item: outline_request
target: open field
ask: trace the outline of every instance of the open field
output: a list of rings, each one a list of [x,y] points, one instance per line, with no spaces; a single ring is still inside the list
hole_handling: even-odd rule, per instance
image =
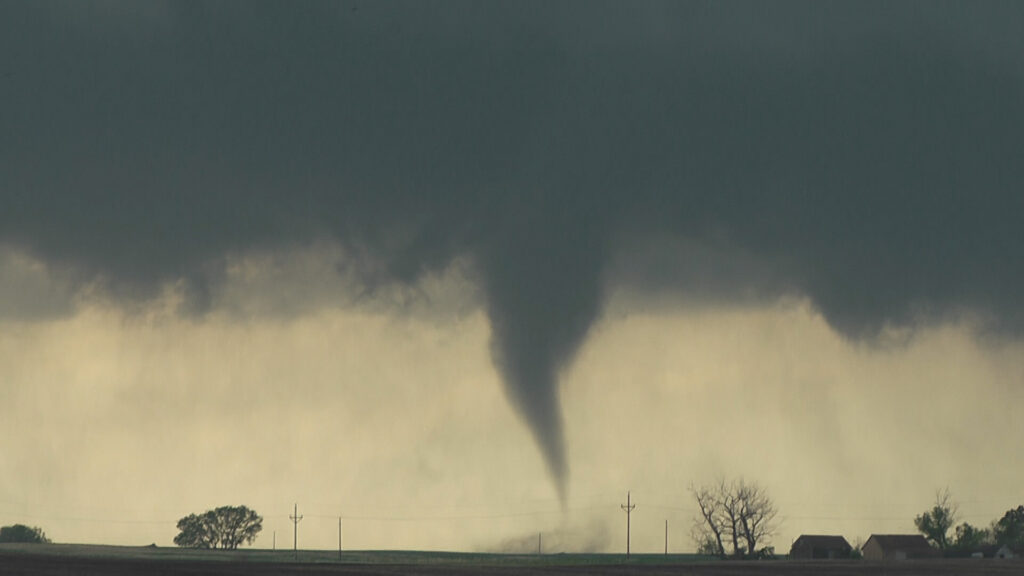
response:
[[[1024,562],[1017,560],[941,560],[877,563],[858,561],[791,561],[723,562],[690,555],[634,555],[628,562],[622,555],[602,554],[563,554],[542,556],[402,551],[347,551],[339,558],[336,551],[299,551],[299,562],[295,562],[291,551],[243,550],[232,552],[186,550],[171,548],[70,545],[22,545],[0,544],[0,573],[7,575],[45,576],[68,575],[159,575],[164,576],[214,574],[227,575],[390,575],[553,574],[739,576],[805,576],[818,575],[853,576],[883,574],[888,576],[963,575],[1018,575],[1024,573]]]

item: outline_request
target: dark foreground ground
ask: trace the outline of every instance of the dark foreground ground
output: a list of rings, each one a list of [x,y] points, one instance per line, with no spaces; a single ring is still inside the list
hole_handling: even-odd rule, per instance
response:
[[[707,561],[691,556],[636,555],[628,561],[617,555],[574,555],[526,556],[413,552],[347,552],[339,558],[336,552],[300,552],[300,562],[294,562],[290,552],[277,551],[206,552],[171,549],[65,545],[0,545],[0,575],[48,576],[67,575],[139,576],[218,575],[435,575],[553,575],[557,574],[735,576],[839,576],[884,575],[889,576],[1024,575],[1024,560],[939,560],[880,563],[857,561],[787,561],[733,562]]]

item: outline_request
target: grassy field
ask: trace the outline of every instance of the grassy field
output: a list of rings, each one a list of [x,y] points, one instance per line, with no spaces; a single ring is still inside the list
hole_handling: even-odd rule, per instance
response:
[[[307,564],[406,565],[466,565],[489,566],[514,565],[578,565],[627,563],[636,565],[669,563],[676,564],[715,560],[708,557],[689,554],[634,554],[628,561],[622,554],[572,554],[528,555],[453,552],[393,551],[346,551],[341,555],[336,551],[298,550],[298,563]],[[235,551],[204,550],[170,547],[143,546],[139,547],[63,544],[0,544],[0,557],[23,554],[59,558],[150,560],[251,563],[297,563],[293,550],[240,549]]]
[[[243,550],[230,552],[148,547],[124,547],[62,544],[42,545],[0,544],[0,574],[35,576],[78,575],[89,576],[222,574],[227,575],[342,575],[541,574],[557,574],[758,576],[779,575],[807,576],[816,575],[853,576],[880,574],[895,576],[954,575],[1024,575],[1024,562],[1017,560],[940,560],[876,563],[859,561],[813,562],[779,560],[744,562],[718,561],[692,555],[635,554],[628,560],[622,555],[600,554],[515,555],[406,551],[351,551],[338,555],[337,551],[300,551],[297,563],[291,551]]]

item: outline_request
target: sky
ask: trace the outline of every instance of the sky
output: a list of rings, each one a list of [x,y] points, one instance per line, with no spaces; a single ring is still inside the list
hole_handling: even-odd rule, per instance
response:
[[[1024,500],[1015,445],[1024,428],[1017,415],[1024,397],[1023,196],[1024,46],[1016,25],[1024,14],[1019,3],[747,2],[147,2],[54,0],[0,4],[0,524],[38,524],[57,542],[171,545],[178,517],[227,504],[246,504],[266,518],[256,546],[292,545],[289,515],[297,502],[301,548],[334,548],[341,516],[345,546],[364,549],[533,550],[539,532],[551,551],[618,551],[625,546],[625,491],[633,493],[633,551],[661,552],[666,520],[673,551],[693,551],[691,486],[738,476],[757,482],[775,498],[780,514],[774,544],[782,552],[799,533],[840,533],[853,542],[874,533],[913,532],[913,519],[947,486],[966,521],[984,526]]]

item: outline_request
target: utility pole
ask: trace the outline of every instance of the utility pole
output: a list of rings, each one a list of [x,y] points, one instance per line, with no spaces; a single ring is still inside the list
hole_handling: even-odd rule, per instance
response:
[[[273,539],[272,550],[275,551],[276,551],[276,529],[273,533]]]
[[[342,518],[343,517],[339,516],[338,521],[338,535],[339,539],[338,544],[338,550],[339,560],[342,556]]]
[[[631,512],[635,509],[636,505],[631,503],[631,498],[630,493],[631,492],[627,491],[627,504],[619,506],[627,513],[627,558],[631,557],[630,556],[630,518]]]
[[[666,518],[665,523],[665,555],[669,554],[668,553],[668,521]]]
[[[540,555],[542,554],[542,533],[538,532],[538,550],[537,554]]]
[[[293,515],[290,515],[289,518],[293,521],[294,527],[293,537],[294,555],[296,562],[298,558],[297,551],[297,525],[300,520],[304,517],[297,514],[297,502],[294,507]]]

